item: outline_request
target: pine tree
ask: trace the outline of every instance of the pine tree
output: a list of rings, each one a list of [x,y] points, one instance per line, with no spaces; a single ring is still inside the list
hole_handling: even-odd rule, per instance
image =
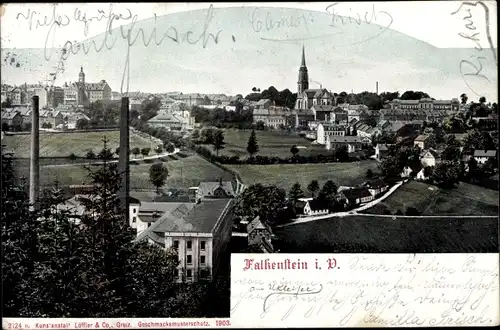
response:
[[[248,141],[247,147],[247,151],[250,155],[250,157],[252,157],[259,151],[259,147],[257,142],[256,135],[254,130],[252,130],[251,134]]]
[[[289,192],[289,197],[291,201],[292,201],[294,205],[297,203],[298,199],[304,196],[303,192],[299,183],[295,183],[291,188],[291,189]]]
[[[307,189],[311,194],[314,199],[315,195],[319,190],[320,189],[319,184],[317,180],[312,180],[308,186]]]

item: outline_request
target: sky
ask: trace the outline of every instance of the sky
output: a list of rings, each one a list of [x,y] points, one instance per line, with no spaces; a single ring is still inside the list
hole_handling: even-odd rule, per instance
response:
[[[140,74],[145,68],[135,67],[131,89],[152,92],[163,92],[173,90],[187,92],[239,94],[255,83],[265,86],[272,84],[279,88],[289,88],[295,91],[296,67],[273,62],[274,54],[292,51],[297,57],[296,49],[284,46],[273,49],[266,44],[266,50],[253,53],[251,47],[243,42],[243,49],[230,49],[231,52],[242,51],[241,58],[246,60],[235,67],[234,56],[229,71],[236,72],[256,58],[262,63],[267,63],[268,67],[256,66],[246,74],[248,78],[236,80],[220,75],[225,63],[218,63],[224,54],[217,54],[215,46],[194,58],[191,49],[182,47],[170,54],[172,67],[168,67],[163,55],[143,64],[154,70],[162,70],[163,75]],[[98,17],[111,12],[126,15],[128,10],[137,16],[138,21],[169,14],[209,8],[210,3],[74,3],[56,4],[9,4],[0,6],[1,48],[20,49],[44,48],[50,30],[49,26],[54,16],[68,21],[68,25],[60,28],[49,43],[60,49],[66,41],[83,41],[103,33],[106,29],[106,19],[94,20],[86,26],[82,18]],[[388,12],[393,20],[389,28],[439,48],[467,48],[467,54],[474,54],[476,43],[469,38],[465,38],[458,33],[479,33],[478,43],[485,48],[489,47],[487,38],[485,12],[479,4],[473,7],[457,1],[411,1],[407,2],[343,2],[339,3],[325,2],[265,3],[265,7],[306,9],[324,13],[335,11],[337,15],[352,17],[370,17],[375,5],[377,13]],[[433,66],[427,64],[444,60],[443,55],[432,57],[427,51],[424,60],[420,52],[430,47],[424,44],[416,51],[389,63],[374,58],[373,49],[363,53],[342,53],[342,49],[326,51],[318,47],[307,51],[307,61],[310,68],[310,77],[327,85],[347,90],[364,90],[376,80],[387,89],[419,89],[434,88],[437,94],[453,96],[465,86],[462,78],[442,82],[447,79],[443,63]],[[124,62],[119,53],[117,58],[88,58],[98,65],[67,62],[69,76],[59,78],[74,80],[81,64],[85,66],[89,79],[106,78],[114,90],[120,90],[120,75],[113,71],[123,71]],[[46,78],[53,66],[47,62],[34,65],[48,67],[40,70],[44,77],[26,76],[20,70],[2,65],[2,82],[17,84]],[[495,48],[497,38],[496,1],[482,2],[489,9],[489,30]],[[264,3],[215,3],[214,9],[226,7],[262,7]],[[195,25],[198,30],[204,22],[192,18],[194,14],[177,26]],[[474,31],[466,29],[465,8],[470,8]],[[221,23],[229,27],[245,23],[225,17]],[[379,44],[384,49],[398,49],[398,45],[389,45],[393,39],[387,39],[385,44]],[[496,94],[496,83],[491,83],[489,94]],[[497,82],[496,73],[489,67],[487,72],[496,76],[490,80]],[[212,66],[203,65],[201,61],[212,60]],[[458,68],[459,59],[454,58],[450,61]],[[113,28],[120,27],[119,21],[114,21]],[[194,73],[196,79],[186,79]],[[237,35],[238,43],[242,43],[241,36]],[[275,17],[279,17],[279,10],[275,10]],[[167,69],[176,71],[166,74]],[[340,75],[331,75],[332,70]],[[294,63],[300,60],[294,57]],[[34,60],[25,60],[34,64]],[[462,8],[457,14],[452,14]]]
[[[400,2],[344,2],[335,4],[335,11],[340,15],[354,17],[360,12],[363,18],[365,12],[371,13],[372,5],[376,4],[377,10],[389,12],[395,20],[390,28],[442,48],[471,48],[471,41],[463,38],[456,33],[451,34],[450,30],[460,31],[466,23],[461,15],[449,15],[458,9],[463,2],[457,1],[402,1]],[[34,28],[37,17],[43,22],[44,15],[50,19],[54,10],[51,4],[7,4],[2,7],[1,26],[2,48],[43,48],[48,28]],[[114,12],[124,12],[124,8],[129,8],[140,20],[171,13],[208,8],[209,3],[113,3]],[[76,40],[81,41],[105,31],[105,21],[93,22],[85,34],[84,24],[80,22],[75,22],[74,28],[62,29],[57,34],[56,44],[63,45],[66,40]],[[98,10],[109,11],[109,3],[66,3],[57,5],[55,12],[59,15],[67,15],[71,18],[75,17],[76,9],[83,14],[87,12],[87,17],[98,16]],[[264,5],[270,7],[281,7],[305,9],[325,12],[327,7],[336,2],[289,2],[277,3],[269,2]],[[495,48],[497,37],[497,6],[496,1],[484,1],[490,12],[490,29]],[[263,3],[250,3],[214,3],[214,8],[226,7],[257,6],[263,6]],[[474,16],[474,25],[478,31],[485,31],[486,22],[481,12]],[[27,15],[29,10],[36,13],[34,23],[31,30],[26,20],[16,18],[20,12]],[[474,9],[474,15],[478,9]]]

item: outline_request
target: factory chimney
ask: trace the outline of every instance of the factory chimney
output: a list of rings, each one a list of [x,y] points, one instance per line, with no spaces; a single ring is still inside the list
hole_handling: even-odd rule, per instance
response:
[[[31,140],[31,147],[30,170],[30,179],[29,198],[30,206],[31,210],[37,210],[39,205],[40,176],[39,169],[39,96],[32,96],[32,117]]]
[[[129,147],[129,97],[122,97],[121,101],[120,130],[119,160],[118,169],[121,179],[121,184],[119,192],[119,196],[121,207],[121,211],[125,213],[125,220],[126,224],[129,224],[129,184],[130,180],[129,163],[129,156],[130,152]]]
[[[378,80],[376,83],[376,94],[378,95],[379,94],[378,89]]]

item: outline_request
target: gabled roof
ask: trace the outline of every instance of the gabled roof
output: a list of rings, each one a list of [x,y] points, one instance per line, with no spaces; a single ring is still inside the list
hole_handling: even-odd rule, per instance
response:
[[[205,197],[209,197],[213,196],[214,191],[218,188],[223,188],[226,193],[227,194],[231,196],[235,196],[235,192],[231,182],[227,181],[218,181],[216,182],[201,182],[198,188],[198,194]]]
[[[315,199],[308,201],[309,205],[309,206],[313,212],[314,211],[327,210],[328,208],[320,201],[316,199]]]
[[[347,199],[352,200],[360,198],[367,197],[371,196],[371,194],[368,189],[369,188],[363,187],[358,187],[356,188],[348,189],[341,192]]]
[[[419,142],[424,142],[430,137],[427,135],[420,135],[416,137],[414,141]]]
[[[363,141],[368,139],[360,136],[330,136],[330,142],[333,143],[362,143]]]
[[[423,157],[428,157],[429,155],[433,157],[434,158],[439,159],[440,157],[440,153],[436,150],[432,149],[428,149],[430,150],[425,151],[423,155]]]
[[[3,118],[1,119],[6,119],[10,120],[16,117],[17,116],[22,116],[17,112],[13,111],[9,112],[4,112],[2,111],[1,117]]]
[[[495,157],[496,155],[496,150],[474,150],[474,157]]]
[[[182,120],[178,118],[174,115],[166,114],[159,114],[148,120],[148,122],[152,122],[171,123],[178,123],[176,124],[182,123]]]
[[[256,216],[247,226],[247,233],[249,234],[255,230],[266,230],[270,232],[272,232],[269,226],[263,222],[261,221],[259,216]]]
[[[89,91],[100,91],[104,90],[107,85],[109,86],[106,81],[102,81],[98,83],[85,83],[85,88]]]
[[[259,100],[256,104],[257,106],[261,106],[264,105],[269,102],[273,102],[269,99],[263,99]]]

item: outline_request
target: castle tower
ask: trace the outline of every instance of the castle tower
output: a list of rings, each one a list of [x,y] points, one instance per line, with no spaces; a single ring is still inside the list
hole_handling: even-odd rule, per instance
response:
[[[78,81],[81,87],[84,87],[85,85],[85,73],[83,71],[83,67],[81,67],[81,70],[79,74],[79,79]]]
[[[297,86],[297,93],[300,94],[305,90],[309,88],[308,70],[307,69],[305,61],[305,54],[304,45],[302,48],[302,54],[301,65],[299,69],[298,81]]]
[[[80,105],[85,105],[86,103],[86,91],[85,78],[85,74],[83,70],[83,67],[81,67],[81,70],[79,74],[78,85],[78,97],[77,104]]]

